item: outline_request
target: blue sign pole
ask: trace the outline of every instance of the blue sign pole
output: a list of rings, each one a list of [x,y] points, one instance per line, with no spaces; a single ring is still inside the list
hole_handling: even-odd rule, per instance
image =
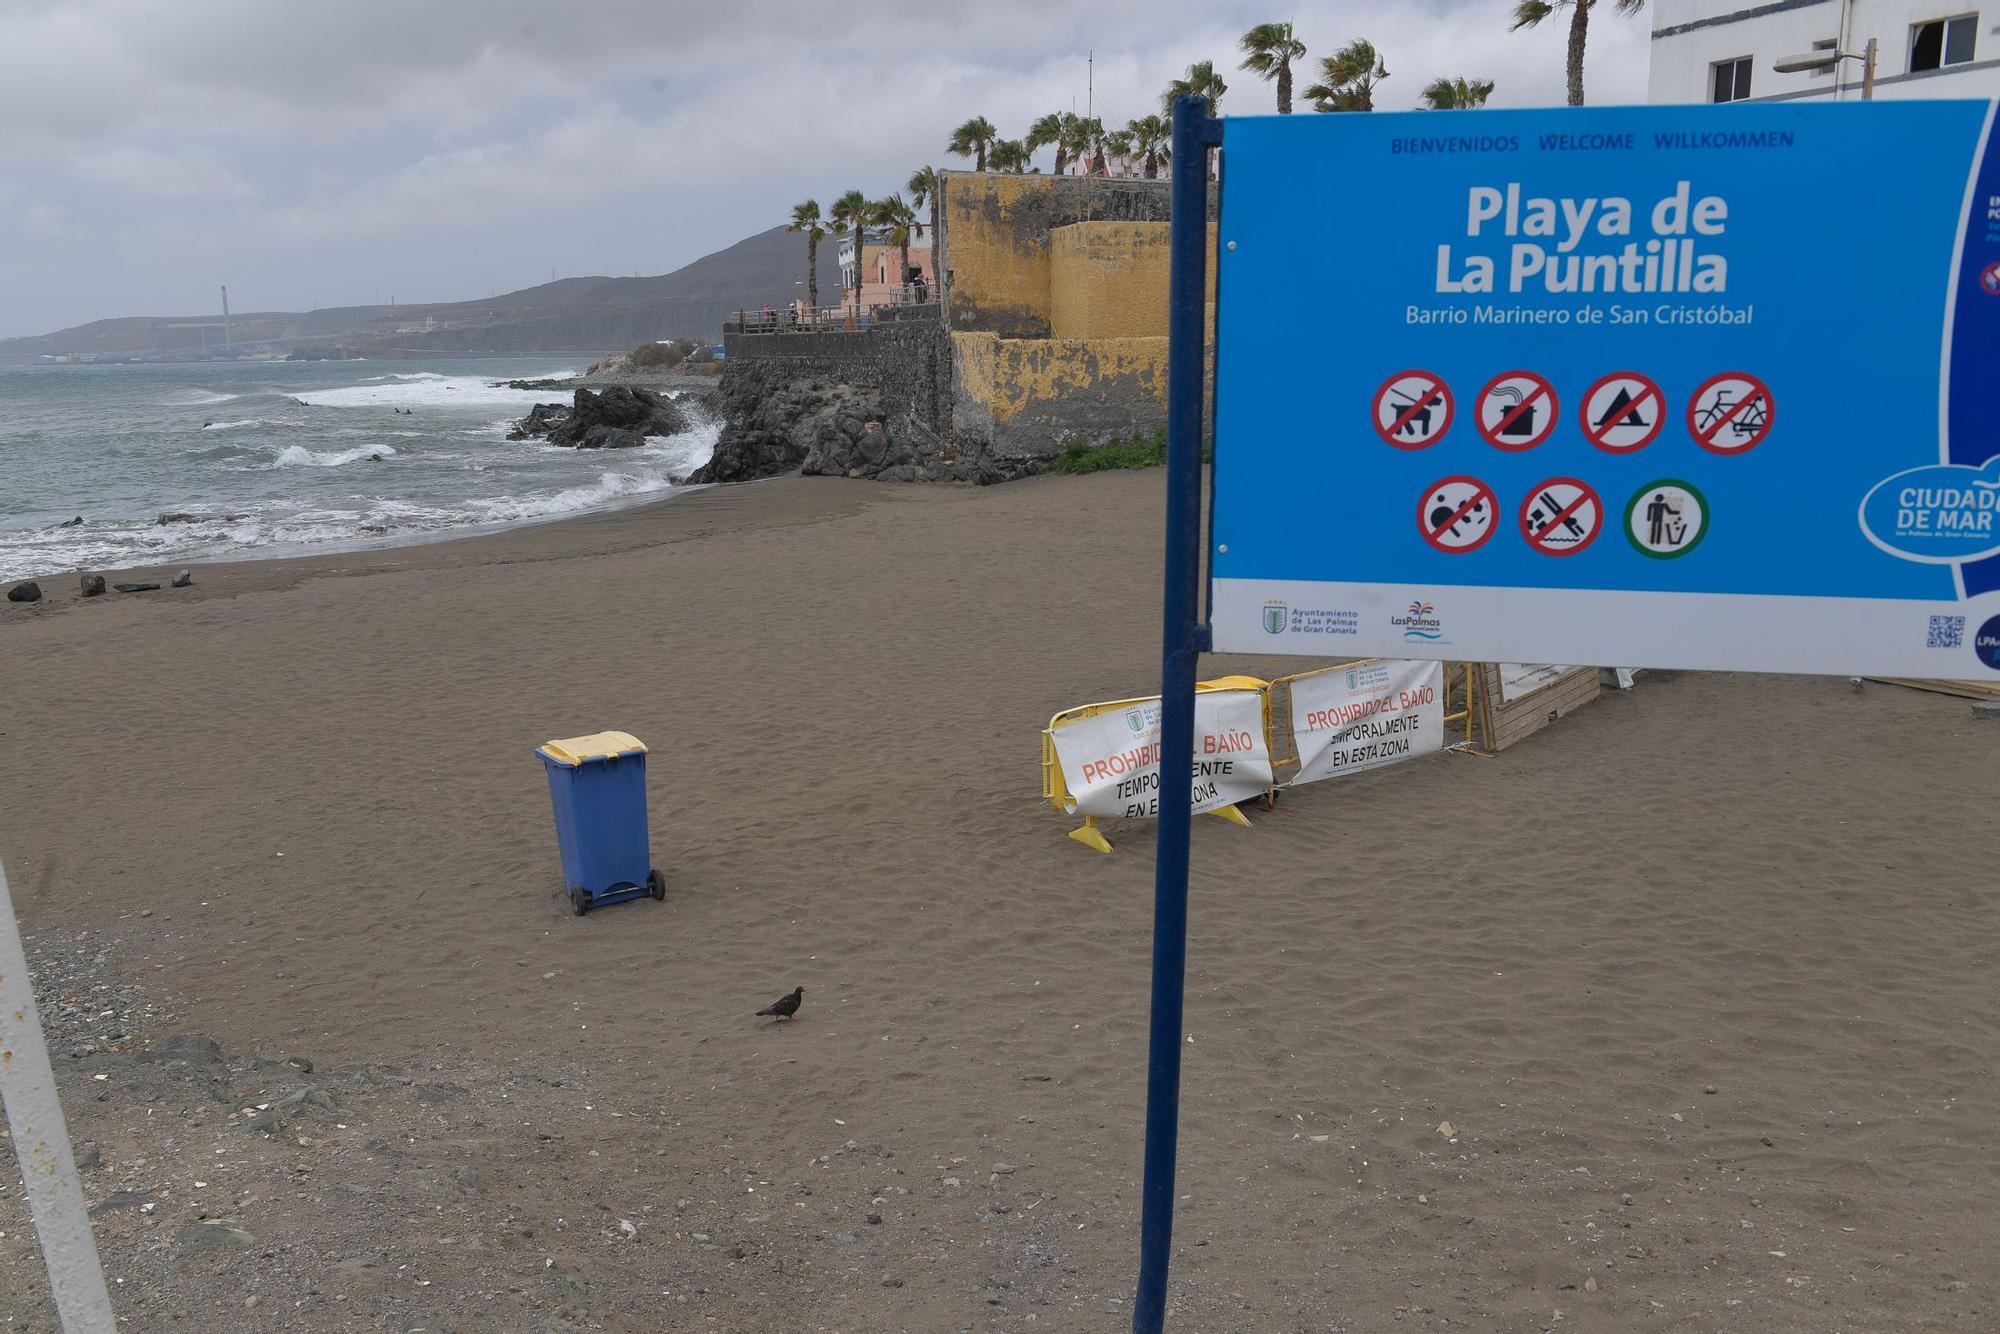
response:
[[[1133,1317],[1134,1334],[1158,1334],[1163,1329],[1174,1203],[1185,968],[1196,670],[1207,633],[1199,618],[1206,266],[1207,256],[1208,149],[1220,144],[1220,124],[1199,96],[1183,96],[1174,105],[1172,146],[1167,488],[1165,527],[1160,790],[1140,1270]]]

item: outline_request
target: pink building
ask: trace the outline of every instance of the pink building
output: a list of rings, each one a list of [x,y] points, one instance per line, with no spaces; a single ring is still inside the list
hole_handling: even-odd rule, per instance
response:
[[[931,238],[928,234],[910,238],[909,265],[917,276],[904,283],[895,272],[900,256],[899,248],[888,241],[886,234],[870,232],[863,239],[860,305],[863,310],[938,299]],[[854,278],[854,239],[850,236],[840,239],[839,260],[843,289],[840,304],[852,305]],[[821,298],[826,303],[829,294],[822,291]]]

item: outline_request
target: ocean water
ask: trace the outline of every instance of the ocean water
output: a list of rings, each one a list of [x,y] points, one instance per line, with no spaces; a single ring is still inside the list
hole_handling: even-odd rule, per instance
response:
[[[0,580],[86,569],[284,555],[399,543],[625,505],[671,493],[713,450],[720,426],[708,425],[631,450],[581,451],[504,438],[509,427],[535,403],[567,399],[564,393],[500,388],[495,381],[576,375],[581,362],[542,357],[511,359],[0,367]],[[196,522],[160,524],[163,513],[199,514]],[[81,515],[82,526],[57,526]]]

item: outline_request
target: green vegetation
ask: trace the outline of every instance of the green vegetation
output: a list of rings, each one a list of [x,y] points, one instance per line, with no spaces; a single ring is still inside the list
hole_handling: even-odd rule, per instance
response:
[[[694,355],[700,346],[692,340],[669,340],[643,343],[628,353],[626,359],[628,368],[632,370],[667,370],[680,365]]]
[[[1080,441],[1071,442],[1049,465],[1047,472],[1075,475],[1107,470],[1134,470],[1163,466],[1166,461],[1166,432],[1163,428],[1149,435],[1139,433],[1128,440],[1094,446]],[[1212,460],[1212,442],[1206,442],[1203,449],[1204,462]]]

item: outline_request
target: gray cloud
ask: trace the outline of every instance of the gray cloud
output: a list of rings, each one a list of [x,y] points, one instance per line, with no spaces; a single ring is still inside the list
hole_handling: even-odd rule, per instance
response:
[[[1034,116],[1086,100],[1086,50],[1095,50],[1095,107],[1114,122],[1157,109],[1159,90],[1190,61],[1211,57],[1228,70],[1227,113],[1268,112],[1271,86],[1235,69],[1235,35],[1268,15],[1262,6],[1103,0],[1086,8],[1045,2],[956,6],[914,2],[679,4],[616,0],[567,7],[527,0],[273,4],[266,0],[78,0],[0,3],[0,267],[0,334],[28,333],[113,314],[207,309],[216,283],[228,280],[240,305],[273,308],[370,301],[385,284],[407,299],[455,299],[545,279],[549,272],[662,272],[779,219],[798,197],[896,188],[917,164],[940,161],[949,127],[977,112],[1017,136]],[[1316,55],[1363,35],[1382,49],[1391,72],[1380,103],[1405,108],[1436,74],[1495,78],[1495,105],[1552,105],[1562,98],[1563,28],[1508,34],[1509,0],[1367,0],[1297,5],[1294,23]],[[1593,24],[1588,79],[1596,102],[1643,97],[1647,20],[1610,17]]]

